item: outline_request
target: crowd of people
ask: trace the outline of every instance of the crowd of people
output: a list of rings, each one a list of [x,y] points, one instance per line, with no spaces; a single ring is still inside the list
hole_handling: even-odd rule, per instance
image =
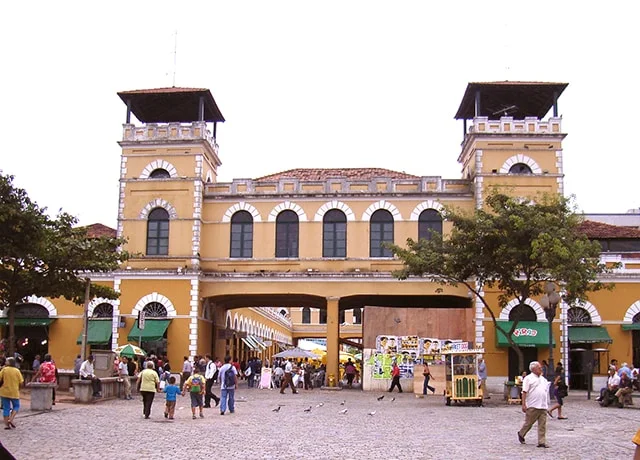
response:
[[[607,383],[605,387],[601,388],[599,397],[595,399],[604,407],[615,404],[620,408],[624,408],[625,398],[626,396],[636,390],[640,391],[639,369],[635,368],[631,369],[625,361],[619,368],[616,360],[612,359],[609,366]]]

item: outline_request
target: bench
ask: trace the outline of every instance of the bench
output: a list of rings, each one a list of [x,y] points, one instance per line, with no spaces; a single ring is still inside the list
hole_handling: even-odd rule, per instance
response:
[[[97,398],[93,397],[92,381],[88,380],[74,379],[71,382],[74,389],[74,398],[76,403],[91,403],[98,399],[111,399],[124,397],[124,385],[121,379],[117,377],[100,378],[102,389],[102,398]],[[129,377],[131,384],[131,390],[132,394],[137,392],[136,385],[137,377]]]

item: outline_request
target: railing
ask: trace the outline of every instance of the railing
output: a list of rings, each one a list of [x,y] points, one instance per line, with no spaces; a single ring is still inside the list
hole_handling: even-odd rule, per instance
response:
[[[561,117],[552,117],[547,120],[541,120],[536,117],[527,117],[523,120],[514,120],[513,117],[502,117],[498,120],[491,120],[487,117],[475,117],[473,120],[473,125],[468,128],[468,133],[490,133],[513,134],[561,134]]]
[[[218,146],[212,134],[207,127],[206,122],[177,123],[149,123],[139,126],[132,124],[123,124],[123,141],[138,142],[150,141],[193,140],[201,139],[206,140],[217,154]]]

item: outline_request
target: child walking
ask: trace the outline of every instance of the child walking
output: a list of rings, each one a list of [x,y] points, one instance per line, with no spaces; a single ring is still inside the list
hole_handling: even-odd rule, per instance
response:
[[[166,394],[166,402],[164,414],[164,417],[173,420],[174,416],[177,399],[177,395],[181,392],[180,388],[176,385],[175,386],[176,378],[172,375],[168,380],[168,385],[165,386],[164,391]]]
[[[199,414],[200,418],[204,418],[203,407],[203,397],[205,393],[205,384],[204,369],[199,367],[195,367],[192,374],[187,380],[184,385],[182,394],[189,392],[191,400],[192,419],[196,419],[196,407],[199,408]]]

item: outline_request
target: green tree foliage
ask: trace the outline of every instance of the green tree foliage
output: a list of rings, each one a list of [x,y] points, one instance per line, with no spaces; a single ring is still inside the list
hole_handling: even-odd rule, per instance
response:
[[[441,284],[466,286],[486,308],[496,327],[503,332],[520,358],[520,372],[524,368],[522,352],[510,337],[520,318],[515,318],[509,331],[504,330],[496,320],[495,307],[502,309],[514,297],[521,305],[529,298],[542,295],[547,282],[560,286],[563,300],[569,304],[586,299],[588,292],[611,287],[602,284],[597,278],[609,270],[600,261],[600,245],[590,240],[578,230],[582,218],[574,211],[571,200],[557,195],[541,195],[534,203],[495,191],[485,199],[485,208],[469,212],[445,207],[444,217],[454,225],[451,233],[443,238],[435,232],[430,240],[408,240],[406,249],[392,244],[391,249],[398,258],[404,262],[404,268],[393,275],[401,279],[413,276],[425,277]],[[498,306],[490,305],[484,294],[485,289],[498,290]]]
[[[48,217],[46,210],[30,200],[25,190],[14,187],[13,176],[0,175],[0,286],[0,309],[6,309],[9,320],[9,352],[13,353],[15,343],[14,330],[14,307],[22,303],[30,295],[53,298],[64,297],[79,305],[83,303],[86,283],[92,273],[113,271],[130,256],[128,252],[118,250],[126,241],[122,239],[105,237],[89,238],[85,227],[76,227],[78,219],[60,211],[55,219]],[[91,296],[115,299],[119,294],[109,287],[91,284]]]

